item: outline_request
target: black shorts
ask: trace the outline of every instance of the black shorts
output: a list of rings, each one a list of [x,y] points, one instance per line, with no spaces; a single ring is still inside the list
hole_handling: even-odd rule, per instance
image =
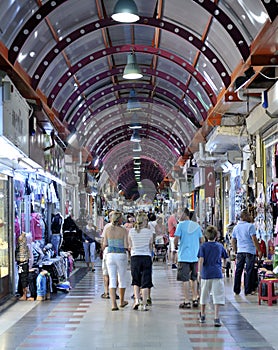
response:
[[[29,263],[27,262],[23,262],[25,263],[18,263],[18,272],[19,278],[21,285],[22,288],[24,288],[28,287],[29,281],[28,282],[29,267]]]
[[[197,268],[198,262],[180,262],[178,263],[177,280],[180,281],[186,282],[190,280],[194,281],[197,280]]]
[[[150,288],[153,286],[152,281],[152,260],[151,256],[143,255],[139,256],[131,256],[131,267],[132,285],[138,286],[141,288]]]

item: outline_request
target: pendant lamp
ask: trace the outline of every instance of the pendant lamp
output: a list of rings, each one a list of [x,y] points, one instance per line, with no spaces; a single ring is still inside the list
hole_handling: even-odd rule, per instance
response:
[[[134,152],[138,152],[142,151],[142,149],[140,143],[141,142],[134,142],[133,151]]]
[[[123,78],[131,80],[132,79],[139,79],[143,77],[143,75],[141,72],[141,70],[137,63],[135,53],[133,52],[129,54],[127,58],[127,64],[125,67],[123,74]]]
[[[140,124],[138,116],[136,112],[134,113],[133,113],[129,127],[131,129],[141,129],[142,127],[142,125]]]
[[[139,110],[141,109],[141,105],[136,96],[136,93],[134,89],[133,88],[130,92],[129,97],[127,104],[127,110],[130,112],[134,111]]]
[[[132,0],[118,0],[114,8],[112,16],[111,16],[114,21],[125,23],[133,23],[139,20],[138,9],[135,2]]]
[[[131,137],[130,141],[135,142],[141,142],[141,138],[139,133],[137,129],[136,128],[133,132],[132,136]]]

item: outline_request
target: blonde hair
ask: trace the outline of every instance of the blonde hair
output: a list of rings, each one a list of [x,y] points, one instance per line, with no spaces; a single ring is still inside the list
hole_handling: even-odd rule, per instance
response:
[[[122,217],[122,213],[118,211],[113,211],[111,217],[111,222],[113,226],[120,226],[120,220]]]
[[[136,219],[134,225],[135,230],[138,232],[140,231],[140,229],[144,228],[146,225],[147,220],[148,222],[148,217],[146,213],[142,212],[141,212],[136,215]]]

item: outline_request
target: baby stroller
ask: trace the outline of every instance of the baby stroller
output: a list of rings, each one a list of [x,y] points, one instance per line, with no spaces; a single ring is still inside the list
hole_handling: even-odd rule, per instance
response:
[[[161,260],[164,262],[166,262],[167,254],[167,247],[168,237],[163,236],[159,236],[155,238],[154,252],[154,256],[153,261],[157,261]]]

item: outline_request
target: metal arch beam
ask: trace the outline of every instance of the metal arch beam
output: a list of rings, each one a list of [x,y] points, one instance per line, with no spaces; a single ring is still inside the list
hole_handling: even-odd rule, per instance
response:
[[[160,128],[162,126],[154,126],[146,124],[142,124],[142,129],[138,132],[142,135],[150,136],[158,134],[158,139],[165,140],[164,144],[166,145],[173,154],[175,154],[174,147],[182,151],[187,147],[180,138],[176,134],[172,133],[172,134],[165,130]],[[91,147],[94,151],[98,153],[97,148],[103,152],[102,146],[108,141],[111,142],[112,138],[117,140],[117,136],[118,138],[122,133],[122,136],[130,137],[133,131],[133,130],[128,128],[128,124],[115,127],[112,129],[105,132],[105,134],[102,130],[101,135],[97,140]],[[93,136],[88,137],[88,143],[85,145],[87,148],[90,143],[91,138],[94,137],[95,139],[95,135],[91,135]],[[100,154],[97,155],[100,156]]]
[[[272,22],[274,21],[277,16],[277,1],[271,0],[269,1],[261,0],[262,4],[266,10]]]
[[[75,126],[78,121],[81,117],[84,112],[99,99],[109,94],[112,94],[116,91],[123,89],[140,88],[151,91],[153,88],[150,84],[137,83],[135,84],[125,84],[126,88],[122,85],[112,86],[99,91],[95,94],[89,97],[89,94],[87,99],[77,110],[71,120],[65,120],[71,125]],[[186,120],[187,118],[196,128],[200,128],[200,124],[193,114],[191,110],[182,100],[172,93],[160,87],[155,88],[156,93],[155,96],[157,100],[161,100],[164,105],[167,101],[161,98],[158,94],[159,92],[161,96],[166,97],[170,100],[168,103],[171,101],[171,107],[183,111]],[[112,101],[108,102],[99,107],[94,111],[90,115],[85,121],[89,123],[89,119],[93,118],[98,113],[104,110],[120,104],[125,104],[128,102],[129,96]],[[142,102],[150,102],[155,100],[155,98],[143,97],[137,96],[137,99]],[[203,108],[203,114],[205,112]],[[78,105],[81,104],[77,102]]]
[[[94,130],[93,124],[91,127],[90,124],[82,125],[78,132],[79,135],[82,135],[79,140],[80,144],[85,147],[89,145],[92,138],[97,140],[102,134],[102,129],[107,129],[106,125],[107,123],[107,119],[100,117],[103,123],[98,123],[97,127],[98,131]],[[177,115],[172,114],[176,121],[172,125],[175,129],[174,135],[180,139],[185,139],[188,143],[194,136],[194,130],[185,130],[185,128],[182,129],[182,125],[178,126],[182,123],[183,116],[177,113]],[[170,133],[173,129],[169,129],[169,125],[167,123],[169,118],[164,111],[158,111],[154,109],[147,108],[143,108],[143,113],[148,114],[152,114],[152,118],[156,116],[154,119],[160,119],[160,123],[161,123],[160,127],[162,127]],[[126,111],[121,112],[117,110],[111,113],[107,116],[117,123],[122,123],[121,116],[125,117]],[[131,123],[128,121],[122,125],[128,126]],[[180,126],[181,127],[180,131],[178,133],[177,130]],[[86,132],[86,128],[88,128],[89,132]],[[113,130],[111,127],[109,131]],[[148,120],[148,117],[144,118]],[[84,142],[81,140],[84,139]],[[165,122],[164,117],[166,120]]]
[[[140,134],[144,140],[144,138],[146,138],[154,140],[158,140],[162,145],[160,146],[167,147],[168,150],[169,148],[169,152],[174,158],[174,156],[178,158],[187,149],[184,147],[176,147],[176,151],[169,142],[167,137],[163,136],[157,132],[153,132],[147,131],[147,133],[141,132]],[[114,146],[124,141],[130,141],[131,133],[130,134],[120,135],[114,135],[116,136],[110,138],[110,143],[108,144],[104,141],[97,147],[93,148],[94,152],[93,153],[97,154],[100,158],[104,158],[107,152]],[[179,149],[179,154],[177,154],[177,149],[178,151]],[[143,137],[146,135],[148,137]]]
[[[118,165],[121,164],[125,164],[132,160],[133,160],[133,156],[138,154],[134,154],[131,142],[129,141],[124,141],[111,149],[102,159],[104,168],[111,177],[118,177],[119,168]],[[173,160],[173,158],[165,148],[159,151],[159,159],[157,156],[157,152],[159,141],[150,139],[143,139],[141,143],[142,150],[144,149],[143,155],[140,154],[140,159],[147,159],[154,162],[159,163],[165,173],[169,171],[175,163],[175,159]],[[174,164],[167,164],[171,162],[172,160]],[[117,167],[115,168],[116,163]]]
[[[91,132],[86,134],[86,136],[83,136],[84,140],[86,137],[86,142],[81,140],[83,139],[81,138],[79,142],[84,147],[89,148],[95,152],[98,153],[97,147],[100,147],[99,144],[100,141],[97,142],[92,145],[91,144],[92,139],[99,140],[101,140],[101,139],[103,135],[103,131],[102,130],[106,128],[99,126],[101,125],[96,125],[99,130],[96,134],[92,127]],[[181,134],[181,132],[177,133],[176,131],[172,133],[176,143],[177,142],[178,143],[177,148],[182,149],[186,146],[182,146],[181,140],[185,139],[188,144],[194,135],[193,131],[187,135],[185,133]],[[170,136],[171,130],[169,130],[168,126],[164,128],[164,124],[163,119],[161,119],[161,123],[158,128],[163,128],[163,129],[165,133],[165,129]],[[109,133],[113,133],[112,132],[115,128],[114,126],[112,130],[112,128],[108,130]],[[127,128],[129,124],[130,123],[125,123],[127,124],[122,124]],[[81,130],[80,135],[84,135]],[[145,123],[141,123],[142,125]],[[150,128],[154,128],[156,127],[152,127]]]
[[[111,147],[115,146],[115,141],[119,142],[122,141],[129,140],[132,134],[132,130],[126,132],[120,127],[113,129],[113,134],[109,135],[108,133],[102,134],[102,137],[97,144],[94,145],[94,149],[99,158],[104,158],[103,154],[107,153]],[[172,154],[176,154],[177,152],[175,149],[175,147],[181,151],[179,152],[185,152],[185,145],[180,141],[179,145],[176,140],[172,138],[174,145],[169,140],[169,136],[164,132],[158,128],[155,128],[159,131],[142,128],[139,135],[153,138],[162,142],[164,145],[168,147]],[[117,134],[114,134],[118,132],[123,134],[121,136]],[[110,142],[104,147],[105,143],[108,143],[107,139]],[[100,152],[95,149],[99,148]]]
[[[11,45],[9,56],[9,60],[14,64],[26,40],[40,22],[46,18],[51,13],[67,0],[57,0],[48,2],[39,8],[37,12],[33,14],[23,26],[19,33]],[[199,5],[209,12],[223,27],[234,42],[240,52],[243,59],[246,60],[250,54],[248,45],[243,36],[233,21],[216,5],[209,0],[193,0]],[[211,50],[201,40],[191,33],[178,25],[168,22],[162,19],[150,18],[141,16],[136,25],[145,25],[172,32],[172,33],[181,37],[186,40],[193,39],[189,41],[198,49],[201,50],[205,47],[205,54],[209,60],[216,57]],[[106,18],[83,26],[73,32],[61,41],[61,47],[65,48],[67,45],[67,40],[74,40],[87,33],[95,30],[99,30],[103,28],[118,25],[122,25],[109,18]],[[220,62],[214,62],[216,69],[220,75],[226,71]],[[227,22],[233,26],[231,27],[227,27]],[[229,84],[227,81],[226,88]]]
[[[169,60],[188,72],[202,87],[205,91],[213,106],[216,102],[216,96],[206,79],[190,64],[178,56],[174,54],[161,49],[158,49],[143,45],[124,45],[122,46],[117,46],[105,49],[105,51],[101,50],[85,57],[79,61],[62,75],[50,93],[48,99],[49,106],[51,107],[59,93],[67,81],[82,68],[91,63],[106,56],[112,55],[116,53],[121,53],[130,52],[132,47],[136,52],[154,54]],[[100,80],[118,74],[123,73],[123,68],[116,68],[109,71],[104,72],[90,79],[80,87],[72,94],[73,98],[79,95],[87,88],[89,83],[91,85]],[[66,102],[62,109],[65,109],[64,116],[68,108]],[[150,72],[157,72],[157,70],[150,70]]]
[[[218,6],[213,1],[209,0],[192,0],[197,4],[204,8],[208,12],[212,15],[212,17],[220,23],[234,42],[238,49],[244,61],[246,61],[250,54],[250,50],[248,45],[241,32],[236,25],[226,13]]]
[[[163,178],[166,174],[163,168],[156,162],[152,160],[147,159],[142,157],[140,166],[142,171],[145,171],[146,168],[151,165],[152,167],[156,163],[157,163],[157,167],[154,168],[156,169],[150,169],[149,173],[150,172],[152,171],[156,173],[163,174]],[[118,175],[118,177],[120,177],[124,175],[127,172],[134,169],[134,163],[132,160],[130,161],[124,165]]]
[[[202,104],[199,99],[192,91],[188,89],[184,83],[172,76],[168,74],[161,71],[154,71],[151,69],[145,69],[145,72],[149,75],[153,75],[173,84],[176,88],[180,89],[183,93],[188,95],[192,101],[196,106],[200,112],[201,115],[204,121],[207,115],[205,108]],[[78,98],[84,91],[90,87],[97,81],[99,82],[107,78],[107,71],[99,76],[95,76],[85,82],[75,91],[69,97],[61,109],[60,120],[64,120],[63,116],[65,116],[70,107]],[[151,84],[142,82],[130,83],[125,82],[117,85],[113,85],[110,87],[98,92],[93,98],[95,100],[104,95],[104,94],[113,93],[121,89],[125,89],[138,88],[149,90],[153,90],[153,86]],[[67,117],[65,120],[70,123],[72,119],[75,124],[77,117],[78,119],[81,113],[74,112],[73,117]],[[86,99],[83,104],[87,104]],[[82,106],[80,107],[81,110],[83,114]],[[120,69],[115,69],[119,72],[120,72]],[[77,104],[81,104],[78,101]],[[158,88],[154,89],[157,90]]]
[[[106,103],[104,107],[103,105],[100,111],[99,109],[99,112],[110,108],[120,103],[121,102],[127,102],[126,99],[121,99],[117,101],[117,103],[114,102]],[[159,101],[155,101],[155,100],[150,98],[146,98],[142,99],[138,98],[139,101],[143,103],[144,102],[150,103],[154,103],[154,101],[163,106],[167,106],[166,103],[160,103]],[[190,130],[186,130],[190,133],[188,134],[191,134]],[[191,135],[187,136],[190,137],[190,136]],[[196,129],[198,129],[197,127]]]
[[[166,21],[159,20],[152,18],[142,17],[135,25],[144,25],[162,29],[170,32],[178,36],[187,41],[201,51],[204,56],[211,62],[218,73],[226,88],[230,83],[230,77],[221,59],[211,50],[209,46],[205,44],[196,36],[183,28]],[[103,19],[85,25],[72,32],[53,47],[44,57],[41,64],[37,68],[32,78],[32,86],[35,90],[37,88],[50,63],[64,50],[71,44],[86,34],[105,28],[121,24],[113,22],[111,19]],[[244,38],[241,39],[245,42]]]
[[[160,166],[163,171],[163,173],[167,174],[171,169],[175,162],[175,158],[172,165],[170,162],[172,159],[169,157],[161,157],[159,160],[156,155],[157,149],[152,148],[149,146],[143,145],[145,146],[143,146],[146,150],[147,148],[148,156],[141,156],[140,159],[147,159],[160,165]],[[122,162],[124,164],[126,164],[132,160],[133,160],[133,152],[132,149],[129,156],[118,156],[117,154],[118,159],[114,161],[116,162],[112,162],[109,156],[109,161],[111,161],[111,164],[111,165],[106,162],[104,162],[104,168],[107,172],[110,175],[114,178],[119,176],[119,171],[120,173],[121,169],[118,165],[116,169],[114,169],[115,164],[119,164],[118,160]],[[113,154],[115,153],[114,151]]]
[[[155,88],[156,93],[154,98],[137,96],[138,101],[143,102],[149,102],[153,103],[153,101],[158,100],[162,104],[167,104],[167,100],[162,99],[160,96],[168,98],[169,108],[174,108],[178,110],[183,112],[184,118],[185,120],[189,120],[196,128],[200,128],[200,122],[196,119],[191,110],[182,100],[172,93],[165,89],[158,87]],[[113,86],[100,91],[86,100],[83,105],[79,107],[74,116],[71,120],[65,120],[70,124],[76,127],[76,125],[81,118],[82,114],[87,110],[87,108],[94,104],[96,100],[120,90],[124,87],[118,86]],[[92,118],[97,116],[97,114],[109,108],[122,104],[127,104],[129,96],[127,96],[104,104],[91,113],[89,117],[84,121],[88,123]],[[141,85],[143,89],[153,91],[153,86],[145,84],[129,84],[130,88],[140,88]],[[202,115],[205,121],[204,114],[207,114],[203,108]],[[171,104],[170,101],[174,101]]]
[[[162,179],[159,181],[162,181],[165,176],[165,173],[161,172],[158,168],[156,171],[149,171],[143,168],[140,174],[141,175],[145,175],[143,176],[153,181],[153,183],[155,179]],[[132,166],[130,166],[122,171],[118,176],[117,181],[119,183],[123,184],[126,182],[124,181],[126,178],[130,178],[134,180],[136,176],[135,177],[134,171]],[[150,166],[150,164],[147,165]]]

